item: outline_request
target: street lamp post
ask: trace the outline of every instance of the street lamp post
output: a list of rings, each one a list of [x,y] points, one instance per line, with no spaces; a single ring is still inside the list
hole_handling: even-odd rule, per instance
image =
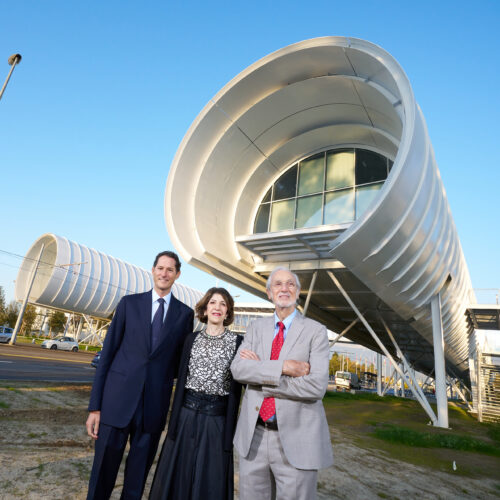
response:
[[[0,91],[0,101],[9,81],[14,69],[16,65],[20,63],[23,57],[19,54],[12,54],[8,59],[8,63],[11,67],[2,89]]]

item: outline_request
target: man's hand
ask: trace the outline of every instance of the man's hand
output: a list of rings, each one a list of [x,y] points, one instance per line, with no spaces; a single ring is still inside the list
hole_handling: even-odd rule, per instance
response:
[[[87,419],[86,424],[87,434],[95,440],[98,438],[99,425],[100,421],[100,411],[91,411]]]
[[[250,350],[246,349],[242,349],[240,352],[240,358],[244,359],[260,361],[260,359],[256,353]]]
[[[293,377],[300,377],[309,374],[310,368],[309,363],[301,361],[293,360],[285,360],[283,363],[282,374]]]

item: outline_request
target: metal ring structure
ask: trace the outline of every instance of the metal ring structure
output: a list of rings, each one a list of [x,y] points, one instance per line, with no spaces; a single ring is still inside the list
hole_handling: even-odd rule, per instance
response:
[[[462,376],[468,371],[469,335],[464,315],[467,305],[475,300],[469,274],[436,162],[423,115],[415,99],[409,80],[396,60],[382,48],[364,40],[341,37],[324,37],[304,41],[285,47],[259,60],[237,75],[212,98],[196,118],[183,139],[173,160],[166,185],[164,211],[167,229],[174,246],[187,262],[253,293],[265,297],[265,276],[258,272],[259,265],[272,261],[271,250],[252,251],[253,225],[259,204],[272,183],[295,162],[328,148],[361,147],[380,153],[394,160],[391,171],[378,195],[363,215],[328,241],[329,258],[338,261],[426,342],[432,346],[431,298],[440,292],[446,358],[454,373]],[[338,324],[311,310],[310,314],[338,331]],[[308,233],[302,230],[281,235],[302,238]],[[294,258],[284,255],[273,260],[291,264]],[[430,364],[416,362],[417,368],[430,372]],[[320,270],[323,257],[312,254],[308,260],[317,259]],[[280,236],[268,232],[269,241]]]

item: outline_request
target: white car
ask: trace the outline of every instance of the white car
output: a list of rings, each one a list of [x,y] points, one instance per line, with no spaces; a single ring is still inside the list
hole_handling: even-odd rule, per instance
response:
[[[71,351],[76,352],[78,351],[78,343],[71,337],[57,337],[53,339],[46,340],[41,344],[42,348],[54,350],[58,349]]]
[[[9,327],[1,326],[0,327],[0,343],[6,343],[10,342],[13,331],[13,329]]]

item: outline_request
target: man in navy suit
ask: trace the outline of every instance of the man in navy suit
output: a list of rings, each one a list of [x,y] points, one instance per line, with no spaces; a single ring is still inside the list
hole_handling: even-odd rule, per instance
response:
[[[89,484],[88,499],[108,499],[112,493],[126,444],[130,437],[130,448],[126,462],[124,483],[121,498],[126,499],[141,499],[146,479],[156,453],[161,433],[166,422],[173,382],[176,375],[185,336],[193,330],[193,310],[171,295],[171,287],[180,275],[180,260],[174,252],[165,251],[156,256],[152,270],[154,289],[148,292],[124,296],[119,303],[107,333],[93,385],[88,409],[90,413],[86,423],[87,432],[95,441],[95,455]]]

